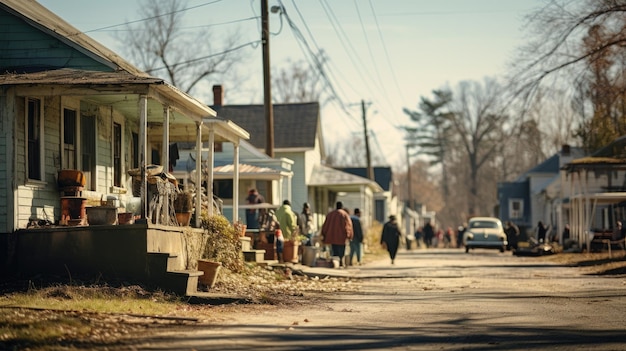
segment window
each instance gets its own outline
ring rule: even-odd
[[[94,190],[96,189],[96,116],[82,114],[80,126],[81,128],[81,169],[86,179],[86,185],[87,189]]]
[[[27,175],[29,180],[43,180],[43,167],[42,163],[43,157],[43,117],[42,104],[40,99],[31,98],[27,98],[26,105],[26,115],[27,119],[26,124],[26,137],[27,141],[26,145],[27,165]]]
[[[115,187],[121,187],[122,181],[122,128],[120,124],[114,122],[113,135],[113,157],[114,177],[113,181]]]
[[[521,199],[509,199],[509,219],[519,219],[523,218],[524,213],[523,212],[523,200]]]
[[[132,132],[132,160],[131,165],[132,163],[132,168],[139,168],[139,137],[138,133]]]
[[[63,109],[63,150],[62,169],[77,169],[77,162],[76,158],[77,146],[77,133],[76,131],[77,115],[75,110]]]

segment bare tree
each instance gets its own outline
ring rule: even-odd
[[[552,0],[529,16],[528,27],[533,30],[534,40],[521,50],[513,81],[518,83],[519,92],[529,101],[547,86],[559,89],[576,87],[575,94],[577,109],[585,119],[579,122],[577,135],[588,150],[592,150],[609,142],[616,136],[626,134],[626,125],[622,122],[624,114],[624,94],[626,90],[624,82],[624,46],[626,42],[626,0]]]
[[[469,188],[468,199],[468,215],[474,215],[490,211],[490,205],[495,203],[496,198],[489,199],[490,203],[483,201],[482,194],[486,193],[485,182],[481,182],[482,171],[494,158],[501,142],[501,128],[509,120],[509,115],[505,113],[502,104],[503,93],[501,85],[494,80],[487,78],[482,84],[478,82],[459,82],[451,108],[450,121],[462,153],[459,158],[467,161],[469,175],[466,182]],[[493,182],[489,185],[493,188]]]
[[[185,10],[187,5],[187,1],[155,0],[142,0],[139,9],[139,15],[145,20],[135,24],[129,24],[126,31],[121,34],[119,38],[125,45],[131,60],[137,64],[144,70],[150,74],[163,77],[175,86],[187,93],[191,93],[196,87],[207,81],[208,76],[218,76],[223,75],[231,71],[234,65],[243,61],[243,55],[236,48],[237,32],[220,40],[216,40],[210,31],[203,29],[191,31],[183,27]]]
[[[323,93],[321,74],[319,70],[310,70],[302,60],[296,62],[291,62],[288,66],[275,71],[272,76],[273,100],[280,103],[309,102],[315,101],[324,104],[320,100]]]

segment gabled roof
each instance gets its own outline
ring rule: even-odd
[[[522,174],[517,178],[516,182],[520,182],[524,181],[528,178],[530,174],[558,174],[560,170],[560,165],[561,157],[563,157],[563,151],[561,150],[550,157],[546,160],[527,171]],[[581,148],[575,147],[570,147],[570,153],[573,159],[584,156],[584,152]]]
[[[0,8],[18,17],[23,19],[32,26],[44,32],[48,35],[55,38],[78,51],[111,68],[111,70],[123,70],[137,76],[149,77],[149,75],[126,61],[114,52],[74,27],[58,16],[34,0],[0,0]],[[48,67],[53,69],[63,67]]]
[[[373,167],[374,175],[375,182],[379,184],[384,191],[389,191],[391,186],[392,178],[392,172],[391,167]],[[367,167],[335,167],[335,169],[365,178],[367,178]]]
[[[316,102],[307,103],[273,104],[274,120],[274,149],[298,149],[303,150],[314,149],[319,130],[320,105]],[[266,145],[266,125],[265,110],[263,105],[215,105],[210,107],[222,118],[232,121],[250,132],[250,143],[260,149],[264,149]]]
[[[359,191],[361,186],[366,186],[371,188],[373,192],[381,192],[382,188],[375,182],[366,178],[337,170],[333,168],[318,164],[314,166],[310,180],[308,184],[310,186],[322,186],[334,191]]]

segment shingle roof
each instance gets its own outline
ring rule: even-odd
[[[318,102],[304,103],[278,104],[273,105],[274,119],[274,145],[275,149],[296,148],[314,149],[318,128],[320,107]],[[266,123],[264,105],[231,105],[217,106],[209,106],[218,113],[219,117],[233,122],[250,132],[250,143],[258,148],[266,148]]]
[[[373,167],[375,181],[379,184],[384,191],[389,191],[390,189],[392,178],[392,171],[390,167]],[[335,167],[336,169],[355,175],[366,178],[367,176],[367,167]]]

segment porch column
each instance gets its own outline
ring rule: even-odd
[[[195,217],[195,227],[198,228],[200,227],[200,223],[202,191],[202,141],[202,122],[199,122],[195,125],[197,126],[196,137],[196,179],[194,180],[196,185]],[[211,215],[211,200],[209,200],[209,215]]]
[[[169,126],[170,118],[170,109],[167,105],[163,109],[163,136],[161,158],[161,164],[163,167],[163,172],[169,173],[169,138],[170,130]],[[170,206],[169,206],[171,199],[168,191],[165,196],[165,202],[167,205],[162,207],[163,216],[160,218],[167,218],[166,224],[170,226]]]
[[[163,167],[164,172],[169,172],[169,138],[170,130],[169,126],[170,118],[170,109],[167,105],[163,109],[163,138],[162,143],[161,164]]]
[[[209,216],[215,215],[214,210],[213,188],[214,178],[214,161],[215,139],[215,132],[213,128],[209,129],[208,145],[208,149],[207,172],[207,188],[208,208],[208,212]]]
[[[147,95],[140,95],[139,100],[139,118],[140,122],[139,145],[139,161],[141,177],[141,189],[140,193],[141,197],[141,218],[145,219],[148,212],[147,175],[146,171],[147,161]]]
[[[239,164],[240,148],[239,143],[234,143],[233,166],[234,166],[233,173],[233,205],[232,222],[234,223],[240,220],[238,211],[239,201],[239,168],[240,170]]]

